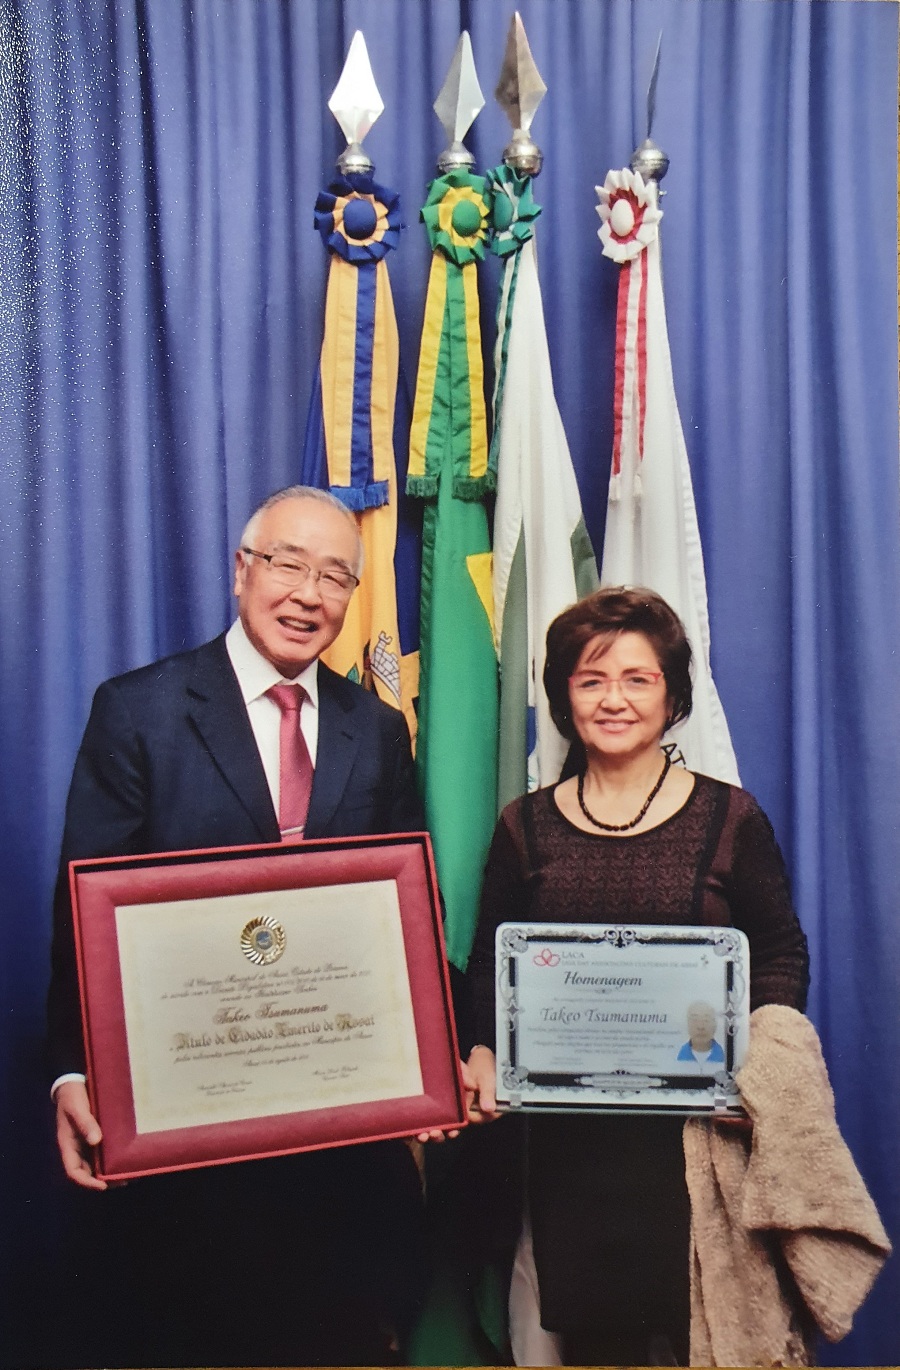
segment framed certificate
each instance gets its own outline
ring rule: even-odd
[[[104,1136],[96,1157],[96,1174],[111,1179],[463,1126],[465,1113],[433,861],[427,834],[400,835],[73,862],[70,871],[91,1102]]]
[[[680,1114],[741,1113],[741,1101],[734,1077],[744,1058],[749,1034],[749,946],[745,935],[735,928],[687,926],[533,925],[506,923],[498,927],[496,939],[497,1098],[505,1108],[528,1111],[649,1111]]]

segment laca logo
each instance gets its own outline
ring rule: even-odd
[[[552,967],[558,965],[560,961],[560,956],[552,951],[549,947],[543,947],[533,958],[534,964],[539,967]]]

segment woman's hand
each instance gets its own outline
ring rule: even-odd
[[[479,1123],[496,1120],[499,1116],[496,1101],[496,1060],[493,1050],[483,1045],[478,1045],[471,1050],[468,1063],[463,1065],[463,1081],[466,1092],[467,1115],[470,1122]]]
[[[751,1118],[745,1114],[741,1115],[737,1115],[722,1116],[712,1115],[711,1119],[714,1123],[716,1127],[720,1127],[726,1129],[735,1129],[745,1132],[752,1133],[753,1129],[753,1123]]]

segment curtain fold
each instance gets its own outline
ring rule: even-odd
[[[64,1233],[80,1231],[87,1209],[57,1178],[40,1056],[53,874],[69,772],[94,688],[105,677],[206,639],[229,623],[232,549],[252,504],[297,477],[321,334],[326,264],[311,212],[343,142],[326,105],[354,30],[362,27],[386,111],[366,140],[380,179],[399,189],[406,229],[390,266],[401,340],[401,394],[413,384],[430,252],[417,213],[444,137],[431,108],[465,21],[488,102],[470,137],[479,173],[498,161],[510,132],[493,98],[511,12],[500,0],[332,0],[0,0],[0,640],[3,863],[4,1173],[10,1363],[89,1363],[75,1323],[59,1337],[45,1306],[65,1307]],[[616,273],[600,255],[593,187],[645,137],[645,92],[660,28],[663,42],[654,136],[672,160],[662,199],[668,329],[706,559],[714,669],[745,783],[769,812],[786,854],[813,955],[812,1014],[822,1034],[844,1131],[896,1241],[900,1238],[900,1052],[896,845],[900,822],[900,727],[895,660],[900,640],[897,376],[897,6],[772,0],[519,0],[531,47],[549,90],[532,127],[546,159],[534,193],[542,205],[540,267],[555,386],[593,543],[601,551],[611,444]],[[848,1340],[828,1355],[846,1365],[900,1360],[900,1322],[888,1268]],[[480,283],[485,318],[493,316],[499,269],[487,262]]]

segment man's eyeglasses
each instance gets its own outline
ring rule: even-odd
[[[663,677],[663,671],[636,671],[617,677],[607,677],[585,673],[574,675],[570,678],[570,687],[581,698],[598,698],[605,697],[613,685],[618,685],[624,697],[630,700],[640,699],[649,695]]]
[[[300,588],[311,577],[317,584],[323,596],[336,599],[348,597],[359,583],[359,578],[349,571],[338,567],[323,569],[316,569],[286,553],[267,554],[247,547],[241,547],[241,553],[266,561],[271,578],[278,584],[288,589]]]

